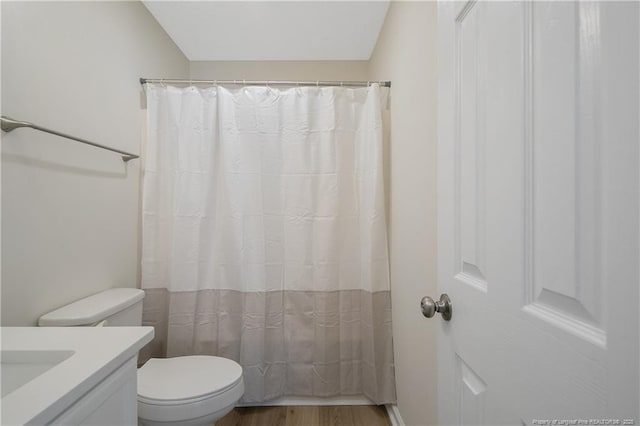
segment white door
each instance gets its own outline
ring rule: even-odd
[[[449,294],[453,305],[452,319],[445,322],[439,314],[428,320],[439,328],[439,419],[441,424],[618,424],[640,424],[638,383],[639,363],[639,153],[638,108],[639,8],[638,2],[472,2],[442,2],[439,6],[439,245],[438,276],[440,292]]]

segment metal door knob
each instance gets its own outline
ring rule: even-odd
[[[441,313],[443,319],[447,321],[451,320],[452,312],[452,304],[450,299],[448,295],[443,293],[440,297],[439,301],[435,301],[430,297],[426,296],[422,298],[421,303],[421,309],[422,313],[425,317],[429,318],[433,317],[437,313]]]

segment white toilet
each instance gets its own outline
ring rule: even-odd
[[[244,385],[241,366],[232,360],[213,356],[184,356],[171,358],[152,358],[138,370],[138,417],[141,425],[183,425],[187,426],[210,425],[233,409],[244,393]],[[144,295],[143,290],[128,288],[117,288],[108,290],[77,301],[42,316],[39,320],[39,326],[140,326],[142,319],[142,302]]]

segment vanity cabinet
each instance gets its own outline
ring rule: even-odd
[[[137,352],[152,339],[154,332],[152,327],[124,327],[1,327],[2,343],[0,376],[4,385],[1,403],[0,425],[89,425],[118,426],[137,425]]]
[[[52,425],[89,425],[93,426],[102,425],[137,425],[137,357],[132,357],[81,398],[59,416],[52,421]]]

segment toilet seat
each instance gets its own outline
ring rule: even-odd
[[[242,367],[232,360],[213,356],[184,356],[171,358],[152,358],[138,370],[138,416],[143,419],[159,422],[174,422],[205,417],[233,408],[244,392],[244,384],[242,378]]]

